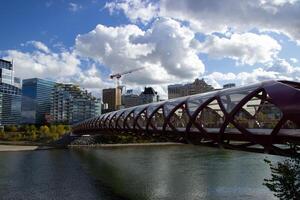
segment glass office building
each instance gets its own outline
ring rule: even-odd
[[[27,79],[23,80],[22,89],[22,123],[27,124],[43,124],[47,122],[48,121],[47,117],[50,116],[51,100],[51,96],[53,88],[54,88],[55,82],[50,81],[37,78],[33,78],[31,79]]]
[[[1,59],[0,60],[0,126],[5,125],[16,125],[20,123],[21,117],[21,97],[22,93],[21,88],[21,81],[18,77],[14,77],[13,64],[12,62]]]

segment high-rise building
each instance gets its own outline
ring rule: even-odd
[[[92,96],[93,95],[85,90],[80,89],[80,87],[76,85],[70,84],[55,84],[52,94],[51,103],[51,119],[52,123],[58,123],[73,124],[84,120],[101,114],[100,112],[101,108],[101,104],[100,100]]]
[[[202,93],[214,90],[214,88],[210,85],[207,84],[204,80],[205,79],[194,79],[196,80],[192,83],[185,84],[181,84],[169,85],[168,88],[168,99],[191,95]]]
[[[15,125],[20,123],[21,117],[21,93],[22,95],[21,86],[21,82],[20,78],[14,77],[13,64],[12,62],[1,59],[0,60],[0,125]]]
[[[168,99],[171,99],[184,96],[184,85],[180,84],[175,84],[173,85],[168,85]]]
[[[225,84],[223,85],[223,89],[228,89],[229,88],[236,87],[236,84],[234,83],[227,83],[229,84]]]
[[[126,108],[136,106],[141,104],[140,96],[138,95],[133,93],[133,90],[127,90],[125,94],[123,95],[122,96],[122,106],[124,106]]]
[[[143,92],[140,94],[140,98],[141,104],[145,104],[154,102],[158,102],[159,100],[159,96],[155,90],[151,87],[145,87]]]
[[[104,112],[108,112],[116,110],[118,110],[121,104],[121,92],[122,94],[121,88],[109,88],[107,89],[103,89],[102,94],[102,98],[104,106]]]
[[[122,95],[122,106],[125,108],[131,107],[135,106],[149,103],[156,102],[160,101],[160,98],[156,91],[151,87],[145,87],[143,91],[138,95],[133,93],[133,90],[127,90],[125,94]]]
[[[53,88],[54,88],[55,82],[50,81],[37,78],[33,78],[31,79],[27,79],[23,80],[22,85],[22,123],[29,124],[43,124],[48,121],[46,117],[50,115],[51,101],[51,96]]]

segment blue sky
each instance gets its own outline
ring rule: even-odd
[[[182,1],[160,0],[113,0],[109,1],[95,0],[70,1],[66,0],[51,0],[47,1],[33,0],[20,1],[16,0],[2,0],[1,5],[0,20],[2,28],[0,34],[0,57],[14,60],[16,75],[24,78],[37,77],[64,82],[72,82],[97,93],[103,88],[113,86],[113,82],[107,77],[111,73],[124,71],[144,66],[143,70],[127,76],[121,81],[129,88],[140,88],[146,85],[155,87],[162,96],[166,96],[166,88],[168,84],[191,82],[196,78],[203,78],[216,87],[221,87],[223,83],[233,82],[239,85],[270,79],[286,79],[300,81],[299,55],[300,35],[300,2],[296,0],[246,0],[237,3],[233,0],[190,0]]]
[[[34,40],[41,41],[48,45],[54,44],[56,42],[62,42],[65,46],[70,46],[74,45],[74,39],[78,34],[87,32],[93,29],[97,24],[101,23],[109,25],[114,25],[126,22],[121,22],[120,19],[113,16],[109,16],[108,10],[100,9],[106,5],[104,1],[95,2],[89,1],[76,1],[77,4],[83,6],[77,10],[79,11],[72,11],[69,4],[73,2],[60,0],[54,1],[50,1],[30,0],[26,1],[12,0],[7,1],[2,1],[1,7],[0,20],[2,27],[7,27],[1,30],[1,50],[4,50],[12,48],[18,48],[23,42]]]

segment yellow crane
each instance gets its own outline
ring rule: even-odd
[[[132,73],[138,71],[142,69],[144,69],[144,67],[139,67],[141,68],[138,68],[127,71],[120,73],[118,73],[110,75],[111,80],[112,79],[116,78],[117,82],[116,84],[116,88],[118,88],[120,83],[119,82],[120,78],[124,75]]]
[[[110,79],[116,79],[116,100],[115,107],[119,109],[121,105],[121,93],[120,82],[120,78],[125,75],[138,71],[142,69],[144,69],[144,67],[139,67],[141,68],[138,68],[130,70],[120,73],[118,73],[110,75]]]

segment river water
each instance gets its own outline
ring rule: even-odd
[[[263,179],[270,176],[269,168],[262,159],[267,158],[273,161],[283,160],[281,157],[262,154],[226,150],[197,146],[184,145],[180,146],[156,146],[108,148],[97,149],[93,148],[64,150],[48,150],[21,152],[0,152],[0,199],[79,199],[83,200],[90,199],[101,199],[105,200],[130,199],[141,200],[145,199],[162,200],[183,200],[206,199],[213,200],[222,199],[244,199],[275,199],[266,187],[262,185]]]

